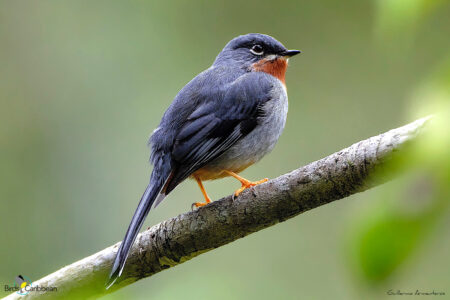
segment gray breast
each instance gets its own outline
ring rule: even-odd
[[[214,161],[208,164],[207,169],[213,171],[221,172],[225,169],[235,172],[239,172],[258,161],[273,149],[281,134],[284,128],[286,120],[288,108],[288,102],[287,93],[285,87],[278,79],[271,93],[272,97],[271,100],[267,101],[263,108],[265,112],[256,128]]]

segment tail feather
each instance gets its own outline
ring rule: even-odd
[[[125,235],[125,237],[118,250],[107,284],[107,289],[115,282],[122,272],[130,250],[148,213],[157,198],[159,203],[165,198],[165,194],[161,192],[164,186],[166,180],[151,180],[144,193],[134,214],[131,222]]]
[[[164,199],[166,195],[167,194],[161,193],[156,199],[154,203],[154,208],[156,208]]]

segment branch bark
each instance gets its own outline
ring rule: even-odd
[[[286,220],[306,211],[376,186],[390,179],[394,174],[379,176],[372,176],[386,166],[394,153],[401,155],[405,144],[416,138],[429,118],[423,118],[404,126],[359,142],[345,149],[260,185],[245,191],[235,200],[228,196],[192,212],[188,212],[160,223],[139,235],[133,247],[122,275],[109,290],[105,290],[105,283],[117,250],[119,243],[65,267],[33,283],[33,286],[57,287],[57,291],[40,292],[32,291],[24,297],[14,293],[3,299],[60,299],[72,298],[77,299],[96,298],[126,286],[140,279],[151,276],[159,272],[182,263],[206,252],[265,228]]]

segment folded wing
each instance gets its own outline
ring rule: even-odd
[[[263,107],[266,102],[271,100],[272,81],[269,76],[263,73],[248,73],[229,86],[224,93],[218,92],[207,96],[211,99],[205,99],[199,107],[193,111],[177,134],[171,155],[174,167],[173,175],[167,185],[165,192],[168,193],[172,190],[181,182],[193,173],[221,155],[239,140],[248,134],[257,126],[259,118],[263,116],[264,112]]]

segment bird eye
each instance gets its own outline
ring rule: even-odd
[[[264,52],[262,46],[257,44],[258,45],[254,45],[250,50],[254,55],[259,55],[257,56],[263,55]]]

